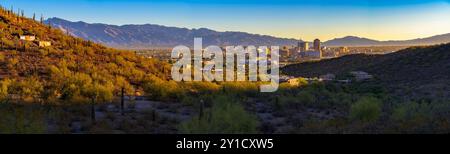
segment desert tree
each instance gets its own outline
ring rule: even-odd
[[[32,102],[38,102],[40,101],[40,97],[44,87],[42,82],[41,82],[37,76],[29,76],[31,77],[27,77],[23,80],[18,83],[17,83],[20,87],[20,91],[19,95],[20,95],[22,99],[34,101]]]
[[[10,99],[8,99],[9,94],[8,90],[12,82],[13,81],[9,79],[5,79],[1,81],[0,82],[0,102],[6,102]]]
[[[129,94],[133,92],[133,88],[132,87],[129,83],[124,77],[120,76],[116,77],[116,83],[117,87],[116,90],[120,92],[121,100],[120,108],[121,110],[121,114],[124,115],[125,97],[126,94]]]

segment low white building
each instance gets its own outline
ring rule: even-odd
[[[49,41],[39,41],[39,47],[46,47],[51,46],[51,42]]]
[[[349,73],[354,76],[356,81],[361,81],[371,79],[373,78],[373,76],[366,72],[360,71],[354,71]]]
[[[335,80],[336,76],[337,75],[333,74],[329,73],[330,74],[320,75],[322,76],[318,77],[324,81],[331,81]]]
[[[32,35],[21,35],[20,38],[20,40],[28,41],[32,41],[36,40],[36,37]]]

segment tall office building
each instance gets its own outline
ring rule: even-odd
[[[298,43],[298,48],[299,52],[304,52],[308,50],[309,48],[309,46],[307,42],[301,41],[299,42]]]
[[[319,39],[315,39],[313,43],[314,50],[316,51],[320,51],[321,49],[321,41]]]

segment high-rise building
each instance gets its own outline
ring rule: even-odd
[[[316,51],[320,51],[321,49],[321,41],[319,39],[315,39],[313,43],[313,49]]]
[[[299,42],[298,43],[298,48],[299,52],[304,52],[308,50],[309,48],[309,44],[307,42],[301,41]]]
[[[340,52],[344,53],[348,53],[349,51],[348,47],[340,47]]]

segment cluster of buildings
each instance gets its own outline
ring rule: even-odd
[[[296,61],[303,60],[318,59],[322,59],[324,56],[324,51],[328,49],[324,45],[323,47],[321,42],[319,39],[315,39],[312,43],[310,42],[302,41],[298,42],[296,46],[290,46],[292,47],[285,46],[281,48],[280,53],[282,61]]]
[[[297,51],[298,54],[302,57],[307,57],[321,59],[323,55],[322,53],[325,47],[323,47],[321,46],[321,42],[319,39],[315,39],[313,42],[313,43],[312,47],[309,47],[309,43],[307,42],[301,41],[303,42],[298,42]]]
[[[309,83],[318,82],[327,82],[346,83],[357,82],[361,82],[373,79],[373,75],[370,74],[366,72],[360,71],[352,71],[347,74],[351,75],[346,78],[340,79],[334,74],[330,73],[322,75],[318,77],[308,78],[301,77],[287,76],[284,75],[280,76],[280,82],[284,82],[288,83],[293,86],[298,86],[300,82],[299,78],[300,79],[303,79]]]
[[[326,58],[332,58],[341,56],[349,54],[351,52],[349,48],[347,47],[329,47],[323,46],[321,41],[319,39],[315,39],[313,42],[299,41],[296,46],[285,46],[281,48],[280,53],[281,57],[281,61],[294,61],[298,62],[299,61],[318,60]]]

